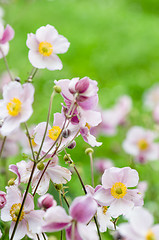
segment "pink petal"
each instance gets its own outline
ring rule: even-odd
[[[134,203],[130,201],[128,201],[124,199],[120,198],[121,199],[114,199],[114,200],[111,204],[109,208],[109,210],[111,214],[112,217],[116,218],[121,215],[125,215],[129,213],[132,209],[134,207]]]
[[[26,44],[28,48],[34,51],[38,51],[39,45],[39,43],[36,38],[35,34],[31,33],[27,35],[27,39]]]
[[[111,194],[111,190],[109,189],[105,189],[102,187],[94,193],[94,198],[97,202],[99,204],[103,206],[109,206],[112,202],[114,199],[114,198]]]
[[[6,56],[8,54],[9,50],[9,43],[7,42],[4,44],[0,44],[0,49],[1,47],[2,52],[0,50],[0,59],[3,58],[3,55]],[[3,54],[1,53],[3,52]]]
[[[53,54],[51,55],[50,56],[45,58],[44,60],[45,66],[48,70],[61,70],[63,66],[61,61],[59,57],[57,55]]]
[[[7,25],[4,31],[2,39],[0,40],[0,44],[4,44],[13,39],[14,35],[14,31],[12,27],[9,25]]]
[[[52,26],[48,24],[48,25],[40,27],[36,32],[36,37],[39,42],[41,42],[45,41],[51,43],[53,43],[54,39],[55,41],[58,36],[58,33],[56,29]]]
[[[72,218],[79,222],[84,223],[88,223],[92,218],[95,214],[97,209],[97,204],[90,195],[86,195],[88,196],[77,197],[72,203],[69,211]]]
[[[20,221],[16,230],[13,240],[19,240],[21,239],[26,235],[27,231],[27,222],[23,219],[24,220]],[[9,238],[11,238],[11,235],[13,231],[15,224],[15,222],[12,222],[10,227],[9,234]]]
[[[71,179],[71,172],[66,168],[59,166],[55,166],[53,167],[48,167],[47,172],[53,183],[60,184],[66,184],[68,180],[69,182]]]
[[[24,206],[24,209],[25,213],[29,212],[33,210],[34,210],[34,203],[33,196],[29,193],[28,192]]]
[[[68,48],[69,48],[70,44],[67,39],[63,36],[62,35],[58,35],[58,36],[53,42],[53,53],[57,54],[62,53],[63,53],[67,52]]]
[[[30,211],[27,215],[26,213],[25,218],[27,222],[29,227],[29,231],[31,231],[33,233],[40,233],[40,230],[42,229],[40,229],[43,223],[43,221],[44,211],[40,210],[32,210],[34,211]]]

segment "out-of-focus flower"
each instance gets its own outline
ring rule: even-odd
[[[47,209],[54,206],[54,208],[57,204],[57,202],[56,202],[51,194],[48,193],[44,195],[39,198],[38,199],[38,205],[40,208]]]
[[[50,70],[61,70],[63,66],[61,61],[60,58],[55,54],[59,54],[67,52],[68,49],[70,44],[66,38],[61,35],[59,35],[56,29],[52,26],[48,24],[48,25],[40,27],[36,32],[36,34],[31,33],[29,34],[28,35],[26,44],[29,49],[29,60],[34,67],[39,68],[41,69],[46,68]]]
[[[154,109],[158,104],[159,106],[159,84],[156,84],[154,85],[149,89],[145,92],[143,98],[144,104],[148,109],[153,110],[154,110]]]
[[[111,108],[102,110],[103,109],[98,110],[101,112],[102,120],[102,122],[96,127],[92,128],[92,134],[97,135],[95,136],[102,134],[100,135],[113,136],[117,133],[117,128],[120,124],[121,125],[125,124],[127,115],[131,111],[132,105],[132,101],[130,97],[126,95],[124,95],[120,97],[115,105]]]
[[[3,91],[3,100],[0,101],[0,110],[1,108],[0,114],[0,118],[5,120],[4,121],[4,122],[1,129],[1,133],[3,136],[7,136],[20,126],[20,123],[24,122],[28,120],[32,114],[33,110],[32,109],[32,105],[34,98],[34,88],[32,84],[28,83],[27,83],[23,85],[15,81],[14,82],[10,82],[9,84],[4,86]]]
[[[97,160],[96,158],[94,164],[97,171],[103,174],[105,170],[114,166],[113,162],[112,161],[112,160],[105,158],[98,158]]]
[[[1,94],[4,86],[4,85],[8,84],[11,80],[10,76],[9,76],[8,72],[3,72],[0,77],[0,92]]]
[[[1,209],[5,206],[6,202],[6,193],[2,191],[0,191],[0,209]]]
[[[65,210],[61,207],[60,206],[54,207],[49,208],[46,212],[45,216],[44,217],[45,222],[43,226],[42,227],[42,231],[47,232],[53,232],[61,230],[65,228],[66,228],[66,238],[67,240],[71,240],[72,232],[73,227],[74,229],[74,239],[78,240],[85,239],[86,239],[86,235],[88,240],[97,240],[98,238],[97,233],[94,232],[96,231],[92,231],[91,232],[92,228],[87,228],[86,224],[90,221],[95,214],[97,209],[97,205],[95,201],[93,200],[91,196],[87,196],[78,197],[73,201],[70,207],[69,212],[70,216],[66,214]]]
[[[14,240],[18,240],[23,238],[28,232],[28,231],[32,233],[40,233],[40,228],[43,222],[43,219],[44,211],[40,210],[34,210],[34,204],[33,197],[29,194],[28,194],[21,214],[19,223],[16,230],[14,237]],[[22,202],[22,198],[21,193],[17,187],[16,186],[12,186],[7,188],[7,193],[6,198],[7,202],[5,206],[1,211],[1,219],[6,222],[8,221],[12,221],[11,226],[9,232],[9,236],[10,238],[16,222]]]
[[[101,187],[96,191],[94,195],[94,199],[102,206],[110,206],[109,209],[111,216],[116,218],[120,215],[124,215],[128,213],[135,206],[139,206],[143,205],[143,201],[142,197],[139,193],[138,189],[130,189],[128,188],[135,187],[138,183],[139,177],[137,171],[128,167],[123,168],[119,168],[113,167],[106,170],[105,171],[102,177],[102,187]]]
[[[138,207],[136,208],[134,208],[129,217],[129,223],[123,223],[119,225],[119,229],[118,230],[120,234],[124,237],[129,240],[133,240],[137,239],[144,240],[146,239],[147,240],[159,239],[159,224],[153,225],[153,217],[147,209]]]
[[[3,26],[2,22],[0,22],[0,59],[7,55],[9,50],[9,41],[13,39],[14,35],[14,31],[12,27],[9,25],[8,24],[4,30],[4,26]]]
[[[149,160],[157,160],[158,158],[158,144],[156,143],[154,143],[155,138],[157,138],[157,134],[152,131],[144,129],[144,128],[136,126],[134,126],[127,132],[127,136],[123,143],[123,147],[126,153],[130,154],[136,157],[135,158],[135,159],[137,162],[144,163]]]

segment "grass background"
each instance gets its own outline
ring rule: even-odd
[[[125,137],[127,129],[132,125],[141,125],[148,128],[153,129],[154,125],[151,114],[144,110],[142,104],[142,96],[144,91],[159,80],[159,0],[115,0],[37,0],[33,1],[25,0],[18,0],[16,1],[10,1],[9,4],[0,4],[5,9],[5,15],[4,19],[15,29],[15,37],[10,43],[10,51],[7,57],[10,68],[18,74],[24,83],[27,78],[32,67],[28,59],[28,50],[26,46],[27,33],[34,32],[40,27],[49,24],[55,26],[59,33],[67,37],[71,44],[68,52],[60,57],[63,63],[63,69],[59,71],[40,70],[36,76],[34,81],[34,85],[36,89],[34,107],[34,113],[29,121],[30,124],[34,123],[37,124],[42,121],[46,121],[49,100],[52,90],[54,80],[66,78],[81,77],[87,76],[98,81],[100,105],[104,108],[112,106],[120,95],[127,94],[131,96],[133,100],[133,110],[129,118],[126,128],[119,128],[117,136],[113,137],[100,137],[99,140],[103,142],[102,146],[95,150],[95,157],[107,157],[112,159],[115,165],[121,167],[130,165],[130,158],[122,149],[122,142]],[[149,181],[149,187],[145,199],[145,205],[155,216],[155,221],[158,222],[159,218],[159,193],[158,195],[159,183],[158,177],[159,165],[158,161],[143,165],[136,164],[135,168],[139,171],[140,179]],[[70,151],[72,157],[76,163],[86,184],[91,184],[89,160],[84,151],[88,145],[79,137],[76,149]],[[77,178],[74,175],[69,185],[70,195],[71,199],[83,193]],[[61,103],[62,99],[60,96],[56,96],[53,106],[53,112],[61,111]],[[20,155],[15,158],[10,159],[10,163],[22,160]],[[111,239],[111,237],[105,232],[102,239]],[[2,59],[0,65],[1,73],[5,68]],[[100,176],[96,173],[96,184],[99,183]],[[63,162],[61,153],[60,161]]]

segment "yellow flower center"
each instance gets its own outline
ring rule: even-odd
[[[31,141],[33,147],[36,147],[37,145],[34,140],[34,138],[32,138]]]
[[[108,207],[107,206],[103,206],[102,209],[104,215],[106,215],[106,213],[108,209]]]
[[[146,235],[146,240],[156,240],[155,234],[151,231],[153,230],[149,230]]]
[[[51,55],[53,51],[53,47],[51,43],[44,41],[45,42],[40,42],[39,46],[39,50],[40,54],[42,54],[44,56],[50,56]]]
[[[127,189],[125,185],[126,184],[120,183],[122,182],[118,182],[114,184],[111,189],[111,193],[113,197],[119,199],[119,198],[123,198],[126,194],[127,193]]]
[[[10,210],[10,214],[12,218],[12,221],[16,222],[17,221],[17,217],[18,217],[21,206],[21,203],[17,203],[19,204],[13,204]],[[24,212],[24,208],[21,213],[20,220],[18,221],[21,221],[24,217],[25,213]]]
[[[61,132],[62,129],[58,126],[53,126],[53,128],[49,130],[49,134],[48,135],[52,140],[56,141],[56,140]]]
[[[7,109],[9,114],[14,117],[15,116],[16,116],[20,113],[21,109],[21,105],[22,105],[21,101],[17,98],[13,98],[7,105]]]
[[[149,146],[149,143],[144,139],[140,139],[137,144],[138,144],[139,149],[142,151],[147,150]]]

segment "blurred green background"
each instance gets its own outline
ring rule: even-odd
[[[55,26],[59,33],[65,36],[71,44],[67,53],[59,56],[63,63],[63,69],[60,71],[39,70],[34,80],[34,85],[36,89],[34,107],[34,113],[29,121],[30,124],[46,121],[49,100],[52,90],[54,80],[66,78],[70,79],[74,77],[82,77],[87,76],[98,81],[100,105],[104,108],[112,106],[120,95],[127,94],[131,96],[133,100],[133,110],[131,114],[126,128],[119,127],[118,131],[118,135],[114,137],[100,137],[99,140],[103,142],[102,146],[95,150],[95,157],[107,157],[113,159],[115,165],[121,167],[130,165],[130,158],[122,149],[121,145],[127,130],[132,125],[141,125],[148,128],[153,129],[154,125],[151,114],[144,110],[142,104],[142,96],[144,91],[159,80],[159,0],[52,0],[37,0],[33,1],[19,0],[1,4],[5,11],[4,20],[8,23],[15,29],[15,37],[10,43],[10,51],[7,57],[10,68],[21,78],[23,82],[26,80],[32,67],[28,59],[28,50],[26,46],[27,33],[34,33],[40,27],[49,24]],[[135,168],[139,171],[140,180],[148,180],[149,186],[145,200],[145,205],[155,216],[156,221],[159,221],[159,195],[158,191],[159,187],[158,173],[159,169],[159,162],[154,162],[143,165],[136,164]],[[85,184],[91,184],[90,170],[89,165],[89,158],[84,154],[84,150],[89,146],[79,137],[76,149],[69,151],[73,159],[77,164],[83,178]],[[76,176],[74,176],[69,184],[70,195],[72,199],[83,192]],[[61,103],[62,99],[60,96],[56,96],[53,106],[53,112],[61,111]],[[0,71],[2,72],[5,68],[3,60],[0,61]],[[10,159],[10,163],[22,160],[20,155],[16,159]],[[112,239],[105,232],[102,239]],[[96,173],[96,184],[99,183],[100,176]],[[60,161],[63,162],[61,153]]]

